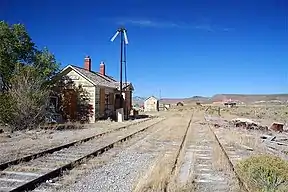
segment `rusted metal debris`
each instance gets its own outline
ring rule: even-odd
[[[269,128],[269,129],[274,131],[283,132],[284,128],[284,124],[282,123],[273,122]]]
[[[288,153],[287,149],[288,145],[288,135],[281,133],[276,134],[278,135],[263,135],[259,137],[261,138],[263,143],[267,148],[268,149],[274,153],[281,154],[285,156],[283,157],[288,157],[286,156]]]
[[[249,119],[243,118],[236,118],[231,121],[234,126],[237,127],[247,129],[260,130],[267,131],[268,129],[268,127],[266,126],[264,126],[260,124]]]

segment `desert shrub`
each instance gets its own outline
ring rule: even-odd
[[[272,192],[280,192],[284,191],[288,189],[288,162],[278,157],[270,155],[260,155],[258,156],[253,156],[247,159],[241,161],[237,164],[236,169],[239,174],[253,191]]]
[[[7,124],[7,123],[12,121],[14,117],[13,116],[13,111],[15,111],[15,103],[8,93],[4,92],[6,93],[0,93],[0,125],[3,124]]]
[[[43,78],[39,77],[33,68],[29,67],[19,67],[17,72],[13,77],[10,82],[11,86],[7,92],[1,94],[0,103],[1,104],[0,111],[0,122],[4,124],[8,125],[11,131],[17,130],[28,129],[32,129],[38,127],[39,124],[44,121],[46,113],[47,106],[49,98],[49,91],[43,87]]]

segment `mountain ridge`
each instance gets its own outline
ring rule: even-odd
[[[211,97],[197,96],[199,95],[186,98],[161,98],[160,101],[164,103],[169,103],[171,104],[179,102],[189,103],[192,102],[204,102],[202,103],[210,102],[223,101],[231,99],[231,100],[238,101],[246,103],[261,102],[267,102],[272,101],[287,102],[288,100],[288,93],[281,93],[277,94],[216,94]],[[133,102],[143,105],[146,98],[147,97],[135,96],[133,98]]]

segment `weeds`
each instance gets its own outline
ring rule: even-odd
[[[242,176],[245,181],[248,185],[250,189],[253,189],[253,191],[270,192],[281,192],[288,188],[288,162],[278,157],[270,155],[260,155],[258,156],[253,156],[245,160],[241,161],[237,164],[236,169],[240,176]]]

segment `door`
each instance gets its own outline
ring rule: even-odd
[[[68,89],[64,90],[64,101],[63,105],[64,109],[64,113],[66,117],[67,120],[76,120],[77,108],[77,95],[75,91],[76,90],[71,89]]]

